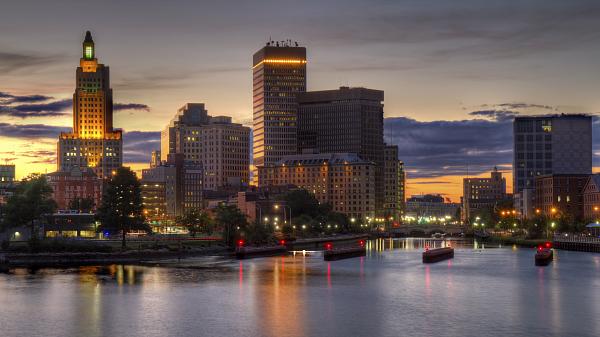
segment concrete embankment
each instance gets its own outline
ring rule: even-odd
[[[3,254],[3,263],[0,263],[4,268],[13,267],[52,267],[75,266],[87,265],[132,264],[139,263],[150,260],[172,259],[214,254],[224,254],[228,252],[226,248],[219,247],[181,251],[159,250],[142,250],[107,253],[40,253],[7,253]]]
[[[369,236],[365,234],[358,234],[356,235],[342,235],[330,237],[315,238],[305,239],[299,239],[288,244],[290,250],[322,250],[325,243],[330,242],[336,242],[335,246],[356,245],[359,240],[365,240],[369,238]]]

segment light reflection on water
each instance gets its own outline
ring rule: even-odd
[[[466,241],[449,242],[456,250],[455,259],[423,266],[420,254],[425,247],[434,248],[447,244],[440,240],[406,239],[402,240],[380,239],[367,242],[367,257],[324,263],[320,252],[240,261],[211,257],[184,260],[163,266],[115,266],[66,269],[15,270],[11,275],[0,275],[0,336],[341,336],[599,336],[600,328],[597,318],[600,314],[600,255],[586,253],[558,251],[554,262],[549,267],[535,267],[533,261],[534,250],[514,247],[497,248]]]

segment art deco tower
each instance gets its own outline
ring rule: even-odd
[[[267,45],[253,55],[253,161],[254,166],[272,165],[284,156],[296,154],[297,148],[296,122],[298,105],[296,101],[296,94],[306,91],[306,48],[298,46],[289,41],[274,42],[270,41]],[[252,170],[255,174],[253,181],[256,182],[256,170]]]
[[[58,171],[67,171],[74,167],[89,167],[100,177],[106,178],[110,176],[111,172],[122,165],[122,135],[121,130],[113,130],[113,101],[109,78],[109,68],[99,63],[95,56],[95,46],[90,32],[87,31],[83,45],[81,62],[76,72],[76,88],[73,98],[73,133],[61,133],[58,144]]]

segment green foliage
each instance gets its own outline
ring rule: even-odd
[[[300,215],[305,214],[313,217],[317,215],[320,211],[320,206],[318,201],[315,196],[306,190],[302,189],[296,189],[289,192],[285,195],[284,200],[287,206],[289,206],[293,215]]]
[[[69,203],[69,209],[73,210],[77,210],[81,213],[90,213],[91,211],[94,207],[94,201],[91,197],[87,197],[85,198],[76,198],[72,199]]]
[[[101,222],[100,230],[114,232],[122,232],[122,247],[124,248],[126,243],[125,239],[127,232],[133,229],[141,229],[148,230],[148,226],[144,224],[140,184],[134,173],[128,168],[120,167],[108,183],[103,194],[102,203],[98,211],[98,217]]]
[[[3,227],[6,228],[29,225],[31,229],[32,236],[34,236],[34,221],[39,220],[43,214],[52,214],[57,208],[56,202],[52,198],[53,191],[44,176],[35,174],[29,176],[21,181],[17,186],[14,194],[8,200],[6,204],[3,208],[4,219]]]
[[[206,213],[196,209],[193,209],[185,213],[185,214],[176,218],[176,223],[183,226],[187,228],[191,235],[194,236],[200,232],[210,235],[213,230],[212,225],[212,221]]]
[[[215,222],[223,231],[223,238],[227,246],[233,246],[236,238],[240,236],[240,233],[244,232],[248,224],[246,217],[236,206],[231,206],[219,205],[215,211]]]

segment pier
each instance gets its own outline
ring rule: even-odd
[[[567,250],[589,252],[593,252],[600,253],[600,238],[592,236],[584,235],[560,234],[554,235],[553,244],[554,248]]]

